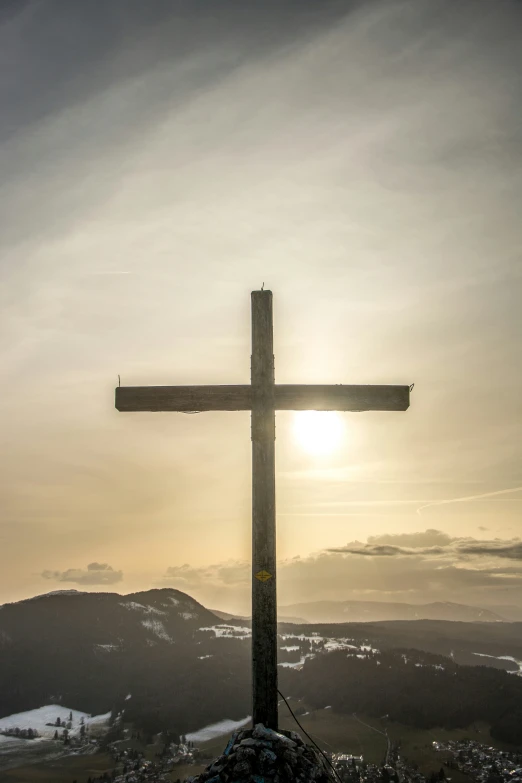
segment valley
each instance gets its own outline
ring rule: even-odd
[[[137,749],[152,763],[165,745],[160,732],[192,740],[198,752],[181,757],[167,773],[171,781],[196,772],[200,763],[220,754],[235,725],[249,726],[251,620],[230,618],[226,622],[182,592],[165,588],[132,595],[65,593],[44,596],[0,608],[0,733],[0,781],[51,780],[81,783],[107,770],[107,750],[122,746]],[[522,745],[522,679],[518,662],[522,659],[522,623],[421,620],[362,623],[278,623],[279,687],[303,727],[325,752],[362,756],[370,764],[381,764],[389,743],[399,743],[402,755],[422,770],[432,768],[437,757],[432,744],[465,737],[497,747],[512,748]],[[284,702],[280,700],[280,728],[302,732]],[[40,736],[31,740],[5,736],[25,721],[24,728],[36,730]],[[57,716],[64,722],[55,741]],[[64,746],[64,725],[70,737]]]

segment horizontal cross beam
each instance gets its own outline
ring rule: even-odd
[[[187,412],[251,410],[256,388],[250,385],[204,385],[192,386],[117,387],[115,406],[120,412],[141,411],[170,411]],[[274,389],[274,408],[278,410],[367,411],[371,410],[392,411],[403,411],[409,408],[410,387],[395,385],[281,385],[275,384]]]

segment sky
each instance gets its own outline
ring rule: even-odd
[[[275,371],[278,383],[414,384],[408,411],[333,414],[339,443],[322,454],[302,448],[307,427],[291,411],[276,414],[278,605],[315,600],[454,601],[476,605],[522,605],[521,225],[522,179],[522,4],[514,0],[253,1],[19,0],[3,3],[0,12],[0,398],[0,604],[59,589],[129,592],[156,587],[180,588],[210,608],[248,614],[251,597],[251,450],[249,413],[118,413],[113,406],[115,385],[135,385],[249,383],[250,366],[250,291],[264,287],[273,291]]]

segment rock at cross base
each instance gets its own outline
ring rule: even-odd
[[[221,756],[214,760],[200,775],[189,777],[187,783],[330,783],[335,779],[333,773],[320,753],[314,748],[305,744],[297,732],[275,731],[259,723],[252,729],[237,730],[233,734]]]

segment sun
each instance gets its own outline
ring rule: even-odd
[[[297,441],[304,450],[313,455],[324,455],[335,451],[341,444],[344,432],[344,424],[341,418],[336,412],[311,410],[296,412],[294,419],[294,435]]]

